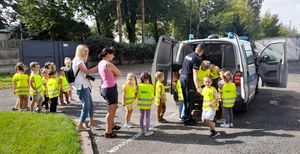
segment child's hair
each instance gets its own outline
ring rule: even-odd
[[[72,62],[71,58],[69,57],[65,57],[64,62],[64,63],[67,67],[67,64],[71,64]]]
[[[49,76],[53,76],[56,75],[57,72],[55,71],[51,71],[49,74]]]
[[[180,76],[180,73],[178,71],[174,71],[176,72],[173,72],[173,77],[178,80]]]
[[[210,68],[210,61],[206,60],[204,60],[201,65],[202,67],[207,69]]]
[[[44,66],[45,68],[50,70],[51,68],[51,61],[50,63],[49,61],[45,63]]]
[[[150,84],[152,84],[152,81],[150,73],[146,72],[142,72],[141,74],[140,81],[141,79],[141,83],[145,83],[145,80],[148,79]]]
[[[15,71],[17,71],[15,72],[20,71],[24,72],[25,70],[25,66],[22,62],[18,62],[15,66]]]
[[[30,68],[31,70],[40,64],[37,63],[39,62],[31,62],[30,64]]]
[[[50,70],[43,67],[41,70],[42,75],[43,74],[48,73],[49,75]]]
[[[210,80],[211,83],[212,81],[211,77],[207,76],[208,77],[204,77],[204,82],[206,79]]]
[[[155,73],[156,80],[157,79],[159,79],[164,76],[163,72],[159,71]]]
[[[64,69],[65,71],[65,69],[66,68],[62,67],[60,69],[60,75],[66,76],[65,75]]]
[[[132,75],[135,81],[136,87],[137,85],[137,79],[135,73],[131,72],[130,71],[127,75],[127,79],[131,74],[131,77]]]
[[[228,83],[228,82],[232,82],[233,78],[233,76],[231,72],[230,71],[226,71],[224,74],[224,81]]]

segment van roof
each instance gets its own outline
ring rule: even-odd
[[[181,41],[184,43],[190,43],[194,44],[192,43],[203,42],[220,42],[224,41],[225,42],[229,42],[235,44],[237,43],[235,39],[233,39],[226,37],[220,37],[222,38],[211,39],[205,38],[207,39],[201,39],[187,40]],[[241,42],[247,42],[249,41],[242,40],[238,40]]]

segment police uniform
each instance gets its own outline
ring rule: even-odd
[[[194,84],[193,75],[193,69],[199,70],[200,65],[201,63],[201,59],[197,53],[193,52],[185,56],[182,66],[181,74],[180,75],[180,79],[184,101],[185,110],[183,119],[184,117],[185,122],[191,121],[192,120],[192,116],[191,113],[194,105],[192,100],[193,98],[192,94],[191,96],[191,91],[195,91],[193,92],[192,93],[195,93],[196,92],[196,88]]]

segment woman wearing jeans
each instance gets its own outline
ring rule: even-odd
[[[114,125],[114,119],[116,111],[118,107],[118,98],[117,83],[116,81],[117,77],[121,76],[121,72],[115,65],[111,63],[114,57],[114,50],[110,48],[104,48],[100,54],[99,56],[102,60],[99,62],[98,66],[98,70],[100,75],[102,79],[101,89],[100,92],[103,97],[107,102],[108,107],[107,111],[106,120],[106,131],[104,135],[104,137],[108,138],[112,138],[117,136],[113,131],[113,130],[117,130],[121,128],[122,127]]]
[[[80,122],[77,128],[77,130],[81,131],[84,130],[88,130],[83,126],[83,122],[84,124],[86,119],[89,116],[90,119],[89,124],[90,127],[99,128],[99,127],[94,120],[93,117],[94,106],[93,101],[91,95],[91,85],[89,79],[86,78],[86,75],[94,72],[97,70],[97,66],[94,67],[90,69],[87,69],[85,63],[86,62],[88,58],[89,50],[87,46],[85,45],[78,45],[76,49],[75,59],[74,57],[73,62],[72,68],[75,75],[76,76],[75,81],[75,87],[79,96],[79,98],[82,104],[82,108],[80,118]]]

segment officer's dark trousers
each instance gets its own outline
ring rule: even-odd
[[[192,117],[191,113],[193,109],[194,104],[192,100],[193,98],[191,97],[195,96],[192,94],[195,93],[196,89],[194,84],[193,79],[192,77],[189,77],[185,75],[181,75],[180,78],[180,79],[182,90],[183,95],[184,99],[184,103],[185,109],[183,118],[184,122],[193,120]]]

